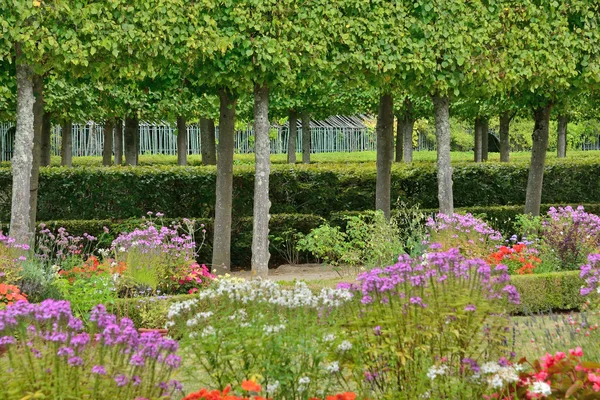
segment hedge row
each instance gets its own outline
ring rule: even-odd
[[[511,307],[510,312],[515,315],[526,315],[551,311],[578,311],[586,301],[579,293],[582,282],[577,271],[517,276],[511,276],[511,282],[517,289],[521,296],[521,305]],[[119,315],[131,318],[138,327],[157,328],[163,327],[166,320],[166,315],[169,305],[175,302],[187,300],[196,297],[195,295],[179,295],[162,298],[146,298],[118,299],[113,306],[113,311]]]
[[[108,247],[120,232],[128,232],[139,226],[144,221],[140,219],[116,220],[105,219],[103,220],[68,220],[44,222],[48,227],[54,230],[63,227],[72,234],[80,236],[86,233],[96,236],[99,240],[99,247]],[[277,214],[271,215],[270,226],[270,236],[284,238],[287,232],[298,232],[306,234],[323,223],[328,222],[333,225],[345,227],[345,216],[361,214],[357,211],[332,213],[327,220],[319,215],[305,214]],[[517,215],[522,214],[523,206],[499,206],[497,207],[477,207],[456,209],[456,212],[469,212],[478,216],[485,220],[494,228],[502,232],[506,238],[517,232],[514,225]],[[232,225],[231,261],[234,267],[246,267],[250,266],[252,235],[252,217],[235,218]],[[203,224],[206,231],[203,245],[199,251],[199,261],[209,262],[212,258],[213,219],[201,218],[196,220],[198,225]],[[288,262],[278,250],[284,250],[272,240],[270,266],[276,266]],[[600,215],[600,204],[582,204],[587,211],[595,214]],[[420,211],[427,215],[432,215],[436,213],[437,209],[424,209]],[[196,234],[196,242],[202,242],[203,235],[200,228]],[[553,205],[542,205],[542,212],[546,211]],[[109,228],[109,234],[104,233],[104,227]],[[164,221],[171,222],[171,218]],[[0,229],[5,228],[0,225]]]
[[[63,219],[122,219],[142,216],[148,211],[160,211],[172,217],[212,218],[214,213],[216,168],[212,167],[185,167],[158,166],[154,167],[77,168],[71,169],[52,167],[41,170],[38,210],[38,220]],[[376,171],[374,163],[328,163],[311,165],[273,165],[270,188],[273,214],[291,213],[312,214],[328,217],[331,213],[347,210],[361,211],[374,208]],[[490,163],[481,164],[459,163],[454,166],[454,198],[456,207],[524,204],[528,167],[522,164]],[[552,162],[547,165],[544,180],[543,203],[600,203],[600,161],[582,159]],[[392,175],[392,199],[399,199],[408,204],[418,204],[423,208],[434,208],[438,207],[436,171],[434,164],[394,165]],[[254,181],[254,169],[250,166],[235,166],[234,173],[233,213],[237,216],[252,216]],[[8,221],[10,212],[11,174],[9,169],[0,167],[0,221]]]

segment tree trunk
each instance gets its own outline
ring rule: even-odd
[[[402,161],[403,157],[403,144],[404,146],[403,132],[401,118],[400,116],[397,117],[396,132],[395,155],[395,162],[398,163]]]
[[[376,183],[376,193],[375,206],[376,210],[381,210],[386,218],[390,219],[391,193],[391,168],[393,160],[393,153],[394,149],[393,140],[393,123],[394,119],[393,110],[393,98],[391,94],[387,94],[380,97],[376,131],[377,139],[377,155],[376,166],[377,170]]]
[[[39,184],[39,175],[41,163],[42,130],[44,111],[43,80],[43,76],[35,75],[33,79],[35,101],[33,106],[34,122],[34,139],[32,155],[32,166],[30,178],[30,192],[29,203],[30,201],[29,214],[30,218],[29,225],[30,238],[33,239],[35,232],[37,213],[37,204]]]
[[[499,128],[500,144],[500,162],[509,162],[510,156],[509,128],[511,118],[508,111],[504,111],[500,116]]]
[[[268,275],[268,264],[270,256],[269,251],[269,242],[268,238],[269,230],[269,212],[271,204],[269,198],[270,152],[269,128],[270,129],[268,118],[269,92],[268,87],[255,84],[254,93],[254,124],[255,146],[255,176],[253,222],[252,256],[251,261],[252,271],[257,277],[265,279]]]
[[[138,152],[139,148],[138,146],[139,142],[137,138],[135,138],[139,136],[138,128],[139,124],[137,117],[133,116],[134,117],[127,116],[125,119],[125,128],[124,132],[125,140],[125,161],[126,165],[135,166],[137,165],[138,157]]]
[[[482,145],[481,158],[483,162],[488,161],[489,145],[489,121],[487,117],[482,117]]]
[[[177,147],[178,165],[183,166],[187,165],[188,141],[188,137],[186,123],[186,118],[179,116],[181,117],[177,117]]]
[[[103,165],[108,166],[112,165],[113,143],[113,135],[114,119],[106,119],[104,126],[104,132],[103,137],[104,141],[103,148]]]
[[[51,130],[52,126],[51,121],[51,116],[49,112],[44,112],[42,117],[41,138],[41,143],[40,166],[50,166],[51,162]]]
[[[70,168],[72,167],[72,122],[69,120],[65,120],[62,125],[61,140],[61,166],[64,166]]]
[[[311,139],[311,134],[310,123],[311,119],[309,114],[305,112],[301,113],[302,137],[302,163],[306,164],[310,163]]]
[[[123,159],[123,120],[120,118],[115,118],[115,128],[114,147],[115,165],[122,165]]]
[[[12,176],[13,174],[10,231],[10,236],[19,244],[29,243],[29,227],[30,217],[29,213],[30,201],[30,184],[34,135],[34,119],[33,110],[35,98],[33,84],[33,71],[30,66],[18,63],[16,67],[17,89],[17,108],[15,142],[12,163]],[[17,45],[17,54],[19,50]]]
[[[213,119],[201,118],[200,122],[202,165],[217,165],[216,149],[215,132],[215,127]]]
[[[219,140],[217,166],[216,189],[216,200],[214,224],[213,250],[212,261],[212,273],[223,274],[230,272],[230,257],[232,214],[233,166],[235,119],[235,113],[236,99],[223,88],[220,92]]]
[[[413,160],[413,134],[415,121],[413,117],[412,113],[405,116],[402,121],[402,125],[403,133],[402,132],[403,140],[403,156],[402,158],[404,163],[411,163]]]
[[[558,134],[557,143],[557,158],[566,158],[566,151],[567,143],[566,139],[567,135],[568,117],[567,115],[559,115],[558,119],[558,123],[557,136]]]
[[[437,157],[438,197],[440,212],[445,214],[452,215],[454,210],[453,206],[452,171],[450,151],[450,144],[451,140],[450,135],[449,110],[449,99],[447,96],[435,95],[432,98],[434,106],[437,148]]]
[[[288,142],[287,159],[287,163],[292,164],[296,164],[296,155],[297,129],[297,112],[290,109],[289,114],[289,127]]]
[[[474,162],[478,163],[482,162],[483,133],[483,129],[482,118],[478,116],[475,120],[474,131]]]
[[[539,216],[541,201],[544,169],[546,153],[548,145],[549,131],[549,122],[552,105],[536,108],[534,111],[535,124],[532,136],[533,140],[531,160],[527,186],[524,214],[530,214],[535,216]]]

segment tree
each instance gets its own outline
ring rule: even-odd
[[[498,17],[503,26],[498,38],[503,50],[500,58],[507,86],[511,91],[516,92],[518,101],[525,106],[531,108],[535,123],[532,137],[533,141],[532,152],[526,195],[525,213],[539,215],[541,202],[545,159],[548,144],[549,124],[552,109],[560,93],[569,90],[580,90],[598,85],[600,78],[598,71],[598,58],[600,54],[600,44],[599,15],[596,5],[583,0],[564,3],[547,0],[545,1],[526,1],[519,5],[510,4],[502,9]]]

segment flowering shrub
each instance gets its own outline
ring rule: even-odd
[[[239,397],[229,393],[232,391],[230,386],[229,386],[221,391],[217,390],[210,391],[206,389],[201,389],[200,391],[188,394],[183,400],[266,400],[266,398],[261,396],[255,395],[252,397]],[[259,393],[261,390],[261,386],[253,381],[243,381],[241,385],[242,390],[252,393]],[[330,396],[326,396],[324,400],[356,400],[356,394],[352,392],[346,392]],[[320,400],[318,397],[312,397],[308,400]]]
[[[15,239],[5,236],[0,230],[0,282],[12,284],[16,282],[20,279],[19,272],[20,274],[20,263],[26,260],[25,253],[30,247],[26,244],[19,244],[15,242]]]
[[[352,296],[347,290],[325,288],[315,295],[302,281],[290,288],[285,288],[271,281],[218,278],[208,288],[199,292],[196,298],[174,304],[169,308],[167,327],[171,333],[182,337],[180,342],[183,350],[193,358],[188,369],[207,387],[215,387],[223,391],[229,384],[239,385],[248,376],[262,376],[267,396],[285,400],[306,400],[318,390],[332,392],[342,376],[342,365],[334,358],[326,358],[326,350],[336,338],[337,331],[334,324],[340,307],[348,302]]]
[[[81,236],[76,236],[72,235],[63,227],[58,228],[55,234],[44,224],[39,225],[40,230],[37,238],[36,255],[38,259],[50,265],[60,264],[64,269],[68,269],[72,266],[76,265],[93,253],[94,248],[94,244],[97,240],[97,238],[86,233]]]
[[[163,283],[169,285],[171,276],[176,276],[175,270],[182,265],[191,265],[195,260],[195,252],[196,244],[191,233],[179,234],[180,225],[156,227],[152,221],[147,221],[143,228],[137,228],[129,233],[122,233],[112,242],[111,249],[117,262],[125,261],[127,268],[124,275],[139,285],[146,286],[154,290],[168,288],[158,288]],[[193,233],[193,221],[183,220],[189,229]]]
[[[2,283],[0,283],[0,308],[4,308],[7,305],[13,304],[13,302],[20,301],[27,301],[27,297],[26,294],[22,293],[18,287],[14,285],[10,285]]]
[[[555,269],[568,270],[574,270],[584,263],[588,255],[600,249],[600,217],[586,212],[581,205],[575,209],[568,207],[550,208],[546,217],[541,223],[539,251],[544,261],[553,265]]]
[[[531,369],[520,373],[515,383],[506,387],[490,396],[486,396],[487,399],[495,398],[510,399],[534,399],[538,398],[555,399],[573,398],[578,399],[594,399],[600,397],[600,364],[582,361],[583,351],[580,347],[569,350],[569,355],[558,351],[554,355],[548,354],[530,364],[526,359],[519,360],[521,365],[529,365]]]
[[[401,392],[408,398],[417,398],[424,394],[418,382],[423,379],[423,375],[436,359],[444,359],[449,368],[460,370],[461,361],[468,358],[476,360],[483,354],[489,356],[506,354],[507,320],[502,314],[506,300],[517,304],[520,300],[515,288],[507,283],[510,278],[504,265],[490,267],[483,259],[466,259],[456,248],[445,252],[428,253],[421,257],[400,256],[397,264],[383,268],[377,268],[359,275],[355,285],[341,284],[355,293],[355,299],[343,325],[346,329],[349,345],[340,362],[358,366],[354,369],[355,379],[365,393],[378,393],[381,399]],[[448,393],[438,392],[443,399]]]
[[[459,214],[448,215],[441,213],[437,213],[434,218],[429,217],[426,225],[429,232],[426,239],[431,243],[436,243],[441,249],[446,250],[453,248],[460,248],[463,253],[469,256],[476,256],[480,257],[487,256],[494,247],[502,242],[502,235],[490,227],[483,221],[475,217],[469,213],[463,215]]]
[[[139,335],[132,322],[124,317],[119,321],[101,305],[94,308],[90,320],[92,324],[89,332],[83,331],[83,322],[73,316],[68,301],[47,300],[39,304],[18,302],[0,311],[0,343],[4,350],[4,361],[0,362],[0,381],[5,399],[20,399],[28,392],[34,398],[65,399],[69,398],[114,399],[156,398],[170,395],[182,387],[177,381],[169,380],[173,372],[182,361],[175,353],[178,347],[177,341],[162,338],[156,333],[146,333]]]
[[[191,265],[187,265],[177,268],[174,275],[171,278],[174,284],[163,291],[168,294],[186,294],[184,293],[192,294],[198,292],[199,288],[207,285],[215,279],[215,277],[204,264],[200,265],[196,263],[192,263]]]
[[[580,277],[585,280],[586,285],[581,288],[580,292],[582,296],[588,295],[594,291],[600,292],[600,253],[595,254],[590,254],[588,257],[588,263],[580,267]]]
[[[489,260],[490,264],[495,265],[503,264],[507,266],[510,274],[520,274],[520,275],[533,273],[536,267],[541,263],[541,259],[537,257],[538,251],[532,248],[523,243],[518,243],[510,247],[502,246],[495,252],[490,255]]]
[[[122,275],[126,269],[126,264],[123,262],[116,263],[110,259],[101,261],[95,256],[91,256],[80,266],[76,266],[67,270],[62,269],[58,271],[59,276],[67,280],[72,284],[76,279],[88,279],[94,276],[110,275],[117,274]]]

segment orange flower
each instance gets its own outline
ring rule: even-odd
[[[258,392],[261,390],[261,386],[257,383],[251,380],[247,380],[242,382],[241,387],[243,390],[253,392]]]

